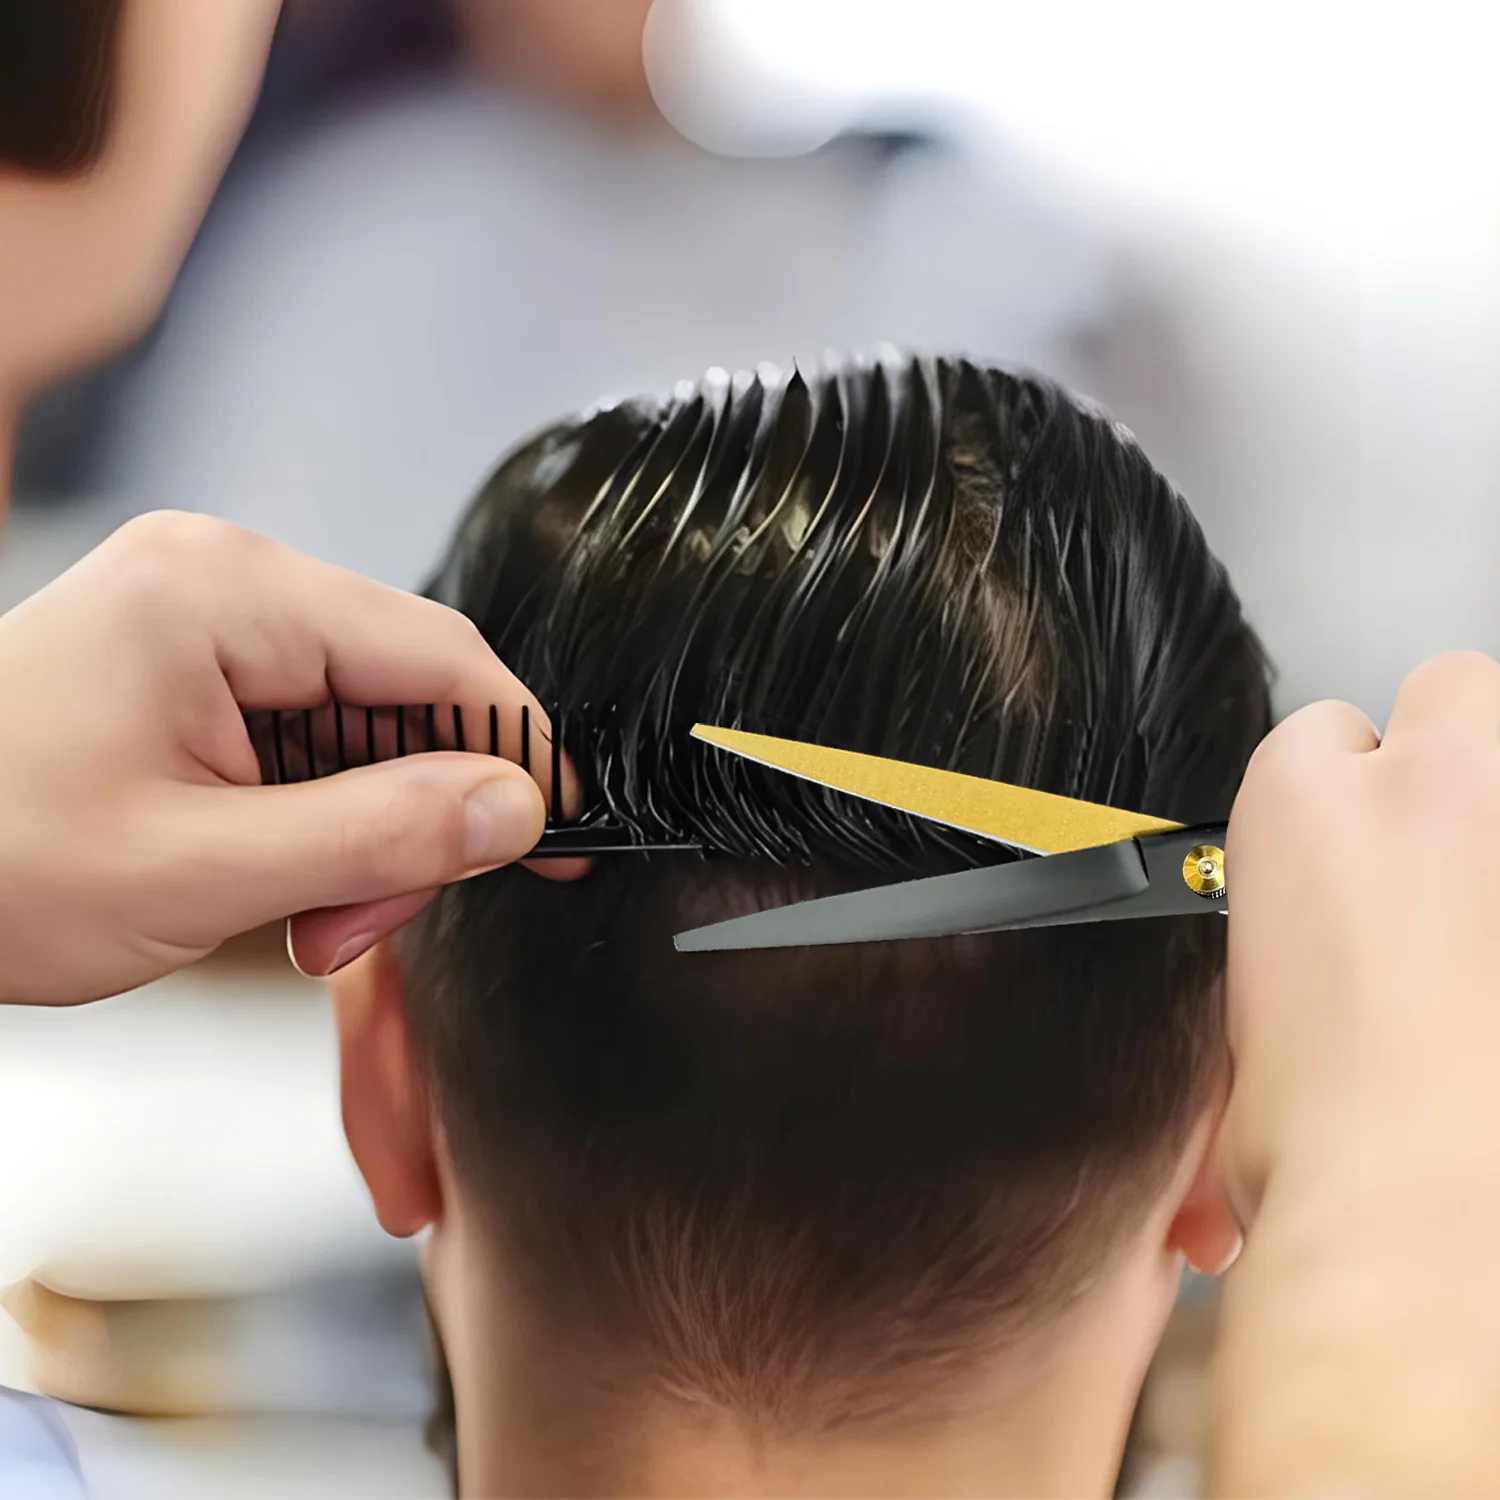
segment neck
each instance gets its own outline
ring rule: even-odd
[[[989,1367],[974,1371],[931,1412],[815,1432],[786,1433],[759,1428],[743,1415],[682,1396],[668,1398],[624,1367],[578,1356],[566,1331],[539,1322],[488,1278],[445,1279],[451,1296],[436,1298],[455,1394],[460,1486],[463,1496],[811,1496],[1109,1495],[1115,1482],[1130,1418],[1164,1312],[1147,1298],[1095,1297],[1029,1347],[1009,1346]]]
[[[817,1497],[1102,1496],[1110,1493],[1120,1460],[1135,1388],[1107,1397],[1094,1382],[1056,1378],[1021,1390],[979,1388],[957,1396],[947,1418],[808,1434],[767,1434],[738,1414],[675,1399],[589,1400],[587,1371],[541,1353],[526,1369],[511,1369],[489,1388],[510,1398],[500,1405],[486,1403],[483,1383],[458,1390],[460,1492],[468,1496],[577,1495],[741,1497]],[[471,1424],[465,1413],[499,1411],[499,1421]]]

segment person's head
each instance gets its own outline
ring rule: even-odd
[[[458,1386],[459,1447],[503,1426],[514,1455],[535,1439],[538,1412],[636,1412],[681,1432],[735,1432],[759,1456],[1003,1423],[1055,1387],[1076,1403],[1073,1449],[1113,1454],[1185,1258],[1211,1270],[1236,1240],[1209,1164],[1228,1068],[1220,991],[1225,924],[1207,916],[889,944],[715,954],[676,953],[673,933],[755,908],[1004,858],[1002,850],[729,757],[687,735],[702,720],[945,767],[1192,823],[1223,817],[1269,717],[1267,666],[1228,580],[1182,501],[1120,425],[1046,381],[960,361],[896,360],[836,366],[815,377],[708,378],[663,400],[631,400],[555,426],[511,455],[481,491],[430,591],[470,615],[520,678],[565,718],[564,740],[596,803],[643,833],[691,833],[717,852],[606,856],[573,884],[508,869],[447,889],[398,943],[361,961],[339,981],[346,1127],[385,1226],[400,1234],[432,1225],[428,1282]],[[616,1441],[597,1473],[628,1487],[652,1460]],[[509,1475],[523,1488],[553,1483],[515,1458]],[[582,1454],[584,1417],[553,1440]],[[855,1467],[854,1488],[879,1488],[879,1473]]]

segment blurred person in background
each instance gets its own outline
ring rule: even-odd
[[[1107,267],[1099,246],[1012,163],[979,159],[941,136],[846,136],[800,159],[720,159],[682,140],[655,110],[641,58],[646,0],[386,0],[378,6],[312,0],[286,12],[258,120],[181,282],[166,320],[100,426],[93,483],[112,498],[107,520],[156,505],[206,508],[386,581],[414,586],[498,445],[601,392],[667,388],[683,369],[815,360],[827,347],[963,347],[1068,376],[1070,351],[1108,321]]]
[[[544,4],[529,0],[291,0],[283,6],[259,96],[220,195],[232,198],[236,176],[339,109],[357,105],[414,79],[448,76],[460,68],[524,89],[582,99],[627,115],[651,109],[643,72],[629,65],[630,43],[621,44],[621,30],[637,39],[649,0]],[[151,348],[160,322],[123,353],[35,397],[20,431],[16,486],[23,502],[42,503],[76,497],[99,485],[100,439],[124,388]],[[89,27],[113,28],[117,3],[83,4],[63,0],[63,9],[86,40]]]

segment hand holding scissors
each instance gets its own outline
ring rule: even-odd
[[[1500,1490],[1500,1439],[1492,1416],[1500,1396],[1500,1322],[1494,1286],[1500,1251],[1500,834],[1500,664],[1473,654],[1434,659],[1407,679],[1382,742],[1365,716],[1345,703],[1320,703],[1279,725],[1252,760],[1227,827],[1185,830],[1120,811],[820,747],[705,728],[700,736],[735,752],[891,806],[1047,855],[775,909],[679,935],[685,951],[876,940],[1229,910],[1228,1004],[1237,1075],[1221,1139],[1221,1168],[1248,1232],[1246,1250],[1227,1284],[1214,1380],[1209,1493],[1494,1493]]]

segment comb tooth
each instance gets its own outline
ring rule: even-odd
[[[406,753],[405,716],[406,711],[405,706],[401,705],[396,708],[396,758],[403,758]]]
[[[427,750],[432,751],[437,749],[435,733],[435,706],[429,702],[425,709],[425,721],[427,741]]]
[[[521,724],[520,765],[523,770],[529,771],[530,763],[530,724],[529,707],[523,704],[521,710]]]
[[[455,743],[458,751],[462,752],[466,751],[466,740],[461,707],[455,703],[453,707],[453,719]]]
[[[304,727],[307,743],[307,755],[309,775],[310,779],[315,779],[319,776],[314,743],[312,710],[308,709],[303,712]]]
[[[376,756],[376,741],[374,711],[372,707],[365,707],[367,764],[374,764]]]
[[[287,784],[281,716],[280,710],[272,710],[272,721],[274,754],[277,784]]]
[[[498,710],[496,706],[492,704],[489,708],[489,754],[494,757],[499,757],[499,743]]]
[[[333,705],[334,710],[336,758],[338,771],[342,772],[348,769],[348,765],[343,718],[343,705],[336,700]]]
[[[561,718],[557,716],[554,720],[551,748],[551,794],[552,818],[554,822],[562,822],[561,753],[562,723]]]

